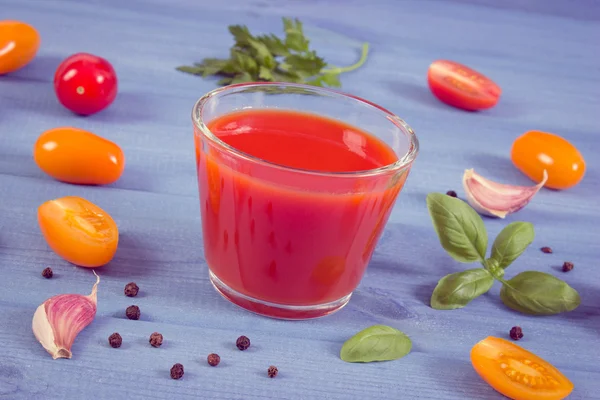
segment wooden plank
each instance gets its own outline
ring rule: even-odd
[[[559,367],[575,384],[572,399],[600,399],[600,271],[597,267],[600,214],[596,206],[600,175],[597,113],[600,108],[599,4],[588,0],[575,7],[568,1],[491,2],[482,0],[362,1],[174,1],[144,0],[89,2],[62,0],[3,0],[2,17],[26,21],[41,31],[42,43],[37,59],[23,70],[0,78],[0,338],[5,349],[0,356],[0,399],[152,399],[175,398],[238,399],[485,399],[502,398],[476,375],[468,359],[471,346],[487,336],[506,337],[511,326],[522,325],[526,337],[519,343]],[[319,52],[335,66],[354,63],[362,41],[371,42],[372,54],[365,67],[342,77],[344,90],[376,102],[403,117],[417,131],[422,149],[363,281],[347,307],[328,318],[302,322],[275,321],[247,313],[224,301],[210,286],[203,257],[190,113],[194,100],[215,87],[215,81],[182,74],[173,68],[211,56],[225,56],[231,42],[226,26],[238,22],[266,32],[281,32],[281,15],[300,17]],[[564,192],[541,191],[530,206],[505,220],[484,220],[492,238],[510,221],[523,220],[535,223],[537,237],[529,250],[506,272],[509,277],[528,268],[552,273],[564,279],[581,293],[582,305],[572,313],[550,317],[527,317],[506,309],[498,298],[499,286],[464,309],[445,312],[432,310],[427,302],[439,277],[466,268],[449,258],[438,244],[424,202],[427,192],[454,189],[461,193],[461,172],[470,167],[500,182],[531,183],[510,165],[508,154],[513,139],[528,129],[548,130],[564,135],[579,147],[588,162],[587,176],[579,186]],[[100,270],[98,318],[76,338],[73,360],[51,360],[31,334],[31,319],[35,308],[47,298],[58,293],[88,293],[94,281],[91,271],[69,266],[48,249],[36,225],[36,207],[44,201],[67,195],[81,195],[107,209],[120,225],[121,241],[115,261]],[[127,168],[121,180],[107,187],[74,187],[50,180],[31,161],[32,144],[42,131],[65,124],[87,129],[120,143],[127,155]],[[119,95],[110,109],[88,118],[75,117],[58,105],[52,90],[53,73],[62,58],[79,51],[93,52],[113,62],[119,76]],[[478,69],[498,82],[504,91],[498,107],[481,113],[464,113],[439,103],[429,92],[424,75],[430,62],[440,58],[454,59]],[[359,365],[343,363],[338,357],[341,344],[356,331],[375,323],[389,324],[407,333],[414,341],[413,353],[400,361]],[[169,367],[177,361],[185,365],[185,378],[179,382],[169,379]],[[142,290],[135,300],[122,296],[123,286],[135,280]],[[137,303],[142,311],[141,321],[126,320],[123,309]],[[239,353],[233,342],[243,333],[254,343],[249,351]],[[148,346],[148,336],[156,330],[164,335],[166,344],[157,349]],[[125,341],[121,349],[109,348],[107,337],[119,331]],[[223,364],[211,369],[204,360],[209,352],[220,353]],[[557,268],[566,260],[576,263],[574,271],[563,275]],[[277,379],[267,379],[266,368],[273,363],[281,370]],[[56,277],[47,281],[39,275],[45,266],[53,267]],[[547,256],[536,249],[547,244],[556,252]]]

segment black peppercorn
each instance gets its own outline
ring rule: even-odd
[[[510,337],[514,340],[518,340],[524,337],[523,332],[521,327],[516,326],[510,329]]]
[[[244,336],[241,336],[237,339],[236,344],[237,348],[242,351],[243,351],[249,348],[250,346],[250,341],[248,337]]]
[[[122,338],[120,334],[115,332],[116,333],[111,334],[108,339],[110,346],[114,348],[118,348],[121,347],[122,342]]]
[[[549,247],[542,247],[540,250],[544,253],[549,254],[553,253],[553,250]]]
[[[130,305],[132,306],[127,307],[126,311],[126,315],[128,319],[135,320],[139,320],[140,316],[140,311],[139,307],[135,305]]]
[[[131,282],[127,284],[124,289],[124,294],[129,297],[133,297],[137,296],[138,292],[139,292],[139,288],[135,282]]]
[[[51,268],[49,266],[42,271],[42,276],[47,279],[49,279],[53,277],[53,272]]]
[[[174,364],[170,371],[171,378],[174,379],[180,379],[184,374],[184,368],[182,364],[178,363]]]
[[[450,190],[446,192],[447,195],[453,197],[457,197],[457,193],[455,191],[451,190]]]
[[[276,377],[278,373],[278,368],[274,366],[270,366],[267,372],[269,377],[272,378]]]
[[[163,339],[163,335],[157,332],[155,332],[151,334],[149,340],[150,345],[154,347],[159,347],[162,345]]]
[[[211,366],[215,367],[216,366],[220,363],[220,357],[218,354],[212,353],[208,355],[207,360],[208,364]]]
[[[571,262],[564,262],[562,267],[562,271],[564,272],[568,272],[572,270],[574,268],[574,264]]]

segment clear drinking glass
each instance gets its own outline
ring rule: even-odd
[[[360,282],[398,195],[404,184],[418,151],[418,141],[413,131],[403,120],[381,107],[360,98],[328,89],[291,83],[246,83],[217,89],[205,95],[195,104],[192,114],[193,119],[205,258],[208,264],[210,280],[218,292],[233,303],[259,314],[282,319],[305,319],[323,316],[339,310],[345,305]],[[325,172],[287,167],[267,161],[234,148],[217,137],[209,128],[214,119],[237,111],[263,109],[289,110],[315,114],[343,122],[377,138],[394,151],[396,161],[380,168],[351,172]],[[351,132],[344,131],[344,144],[360,147],[362,138]]]

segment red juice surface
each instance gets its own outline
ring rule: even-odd
[[[225,284],[239,293],[263,301],[285,305],[316,305],[335,301],[351,293],[359,283],[396,198],[406,178],[407,170],[370,178],[356,178],[355,190],[347,191],[336,190],[341,178],[331,176],[331,190],[314,190],[273,183],[286,181],[288,175],[294,181],[292,172],[278,168],[263,168],[259,179],[252,172],[253,161],[241,159],[231,162],[232,156],[197,136],[196,142],[205,257],[211,271]],[[216,118],[208,123],[209,130],[224,142],[240,151],[273,164],[297,169],[324,172],[349,172],[375,169],[396,162],[398,158],[392,149],[381,140],[357,128],[335,120],[300,112],[264,109],[239,111]],[[370,179],[368,191],[361,189],[365,179]]]

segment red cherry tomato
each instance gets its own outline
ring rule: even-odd
[[[85,53],[77,53],[67,58],[59,65],[54,78],[54,85],[57,97],[61,104],[76,114],[87,115],[96,113],[104,109],[112,103],[117,93],[117,79],[115,71],[108,61],[100,57]]]
[[[438,60],[431,64],[428,70],[428,83],[431,91],[441,101],[452,106],[462,109],[472,111],[491,108],[496,105],[501,94],[501,88],[488,78],[477,71],[455,62],[446,60]]]

